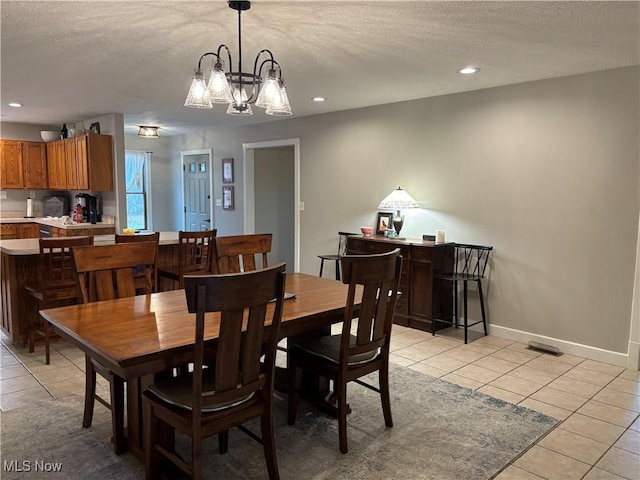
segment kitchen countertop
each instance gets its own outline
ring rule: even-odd
[[[28,255],[39,254],[39,238],[32,238],[30,239],[20,239],[0,240],[0,252],[10,255]],[[160,232],[160,236],[159,245],[169,245],[178,243],[178,232],[172,231],[167,232]],[[115,235],[96,235],[94,238],[94,244],[111,244],[115,243]],[[85,225],[81,223],[79,226]]]
[[[0,219],[0,223],[34,223],[51,226],[64,229],[77,229],[94,228],[115,227],[114,223],[99,222],[95,224],[88,223],[72,224],[64,224],[61,218],[57,217],[36,217],[32,218],[16,217],[11,218],[4,218]]]

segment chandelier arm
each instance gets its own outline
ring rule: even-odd
[[[213,56],[217,57],[219,61],[220,58],[218,54],[213,52],[205,52],[200,58],[198,64],[198,72],[201,72],[201,63],[204,58],[205,57],[210,55]]]
[[[227,45],[226,44],[222,44],[218,47],[217,54],[218,60],[221,60],[220,55],[222,48],[226,50],[228,58],[229,64],[228,69],[229,67],[229,71],[231,71],[233,66],[232,64],[232,60],[231,53]]]
[[[267,49],[263,49],[256,55],[254,63],[253,74],[256,75],[257,70],[258,72],[257,76],[261,76],[262,68],[265,63],[270,62],[272,69],[274,64],[279,65],[277,61],[275,61],[274,57],[271,51]],[[267,53],[269,56],[269,58],[261,62],[259,70],[257,66],[260,59],[263,53]]]

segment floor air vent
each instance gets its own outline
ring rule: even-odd
[[[527,349],[528,349],[545,353],[550,354],[555,356],[559,356],[563,354],[557,347],[537,342],[529,341]]]

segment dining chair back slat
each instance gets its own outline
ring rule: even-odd
[[[215,241],[216,245],[216,264],[218,273],[238,273],[242,271],[246,272],[268,267],[267,253],[271,252],[272,244],[272,233],[267,234],[252,234],[220,237],[216,237]],[[256,257],[260,257],[260,263],[256,262]]]

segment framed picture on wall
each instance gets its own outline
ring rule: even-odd
[[[376,229],[376,235],[384,235],[387,230],[393,229],[393,225],[392,221],[393,217],[393,213],[385,212],[378,212],[377,216]]]
[[[223,210],[234,210],[234,186],[223,186]]]
[[[233,183],[234,181],[233,158],[226,158],[222,160],[222,183]]]

